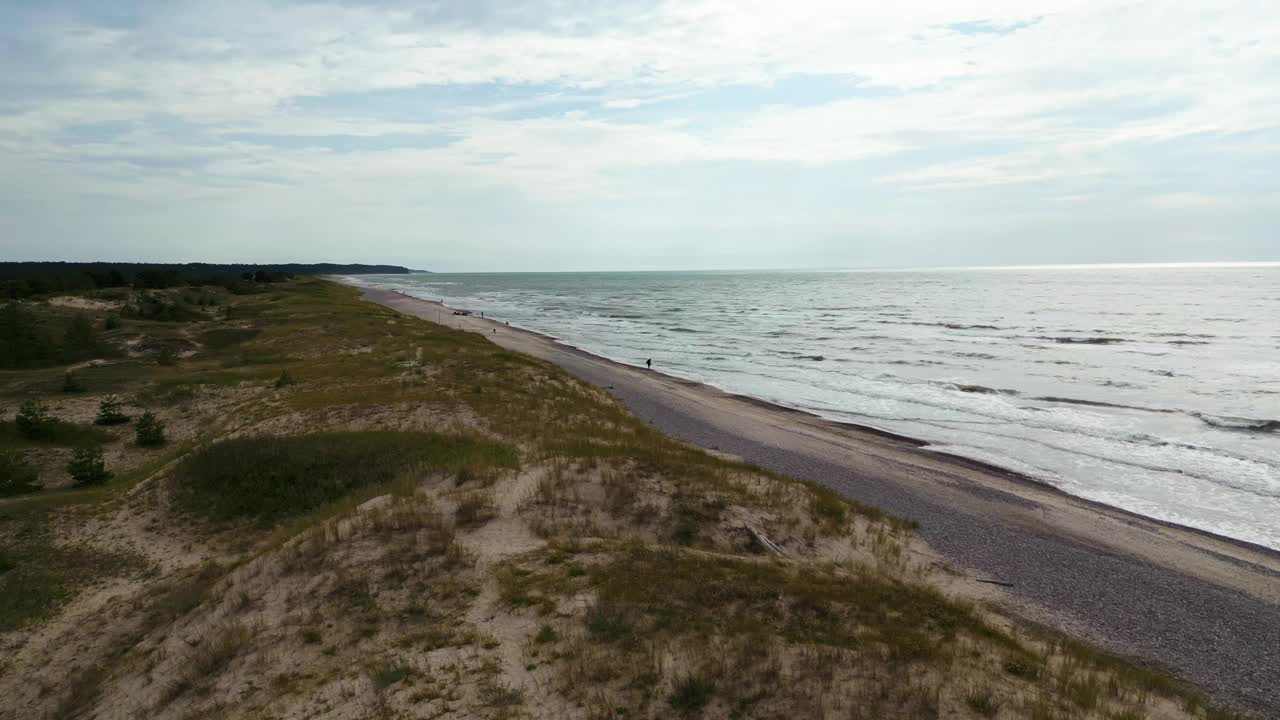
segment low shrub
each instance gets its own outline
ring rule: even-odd
[[[69,371],[64,374],[64,378],[62,388],[62,393],[80,393],[85,392],[86,388],[82,382],[71,372]]]
[[[484,492],[472,492],[466,494],[459,500],[455,514],[456,523],[461,527],[473,527],[481,525],[497,516],[496,510],[491,494]]]
[[[694,714],[700,712],[711,700],[715,691],[715,682],[711,678],[698,675],[689,675],[676,682],[669,700],[672,707],[679,714]]]
[[[626,607],[616,603],[606,602],[596,602],[587,612],[585,619],[587,630],[593,638],[607,642],[617,641],[632,634],[635,619],[632,612]]]
[[[254,338],[259,334],[260,330],[253,328],[219,328],[203,332],[199,337],[200,342],[209,350],[220,350],[236,346]]]
[[[67,465],[67,471],[78,486],[89,486],[102,485],[109,481],[113,474],[106,469],[101,448],[96,446],[88,446],[77,449],[74,453],[71,460]]]
[[[393,665],[389,663],[369,673],[374,689],[381,691],[399,682],[411,674],[411,669],[405,666]]]
[[[152,412],[146,411],[139,419],[135,427],[135,440],[137,445],[141,447],[156,447],[164,445],[167,440],[165,424]]]
[[[488,464],[515,468],[518,459],[514,448],[496,442],[431,433],[371,432],[322,433],[290,437],[261,436],[229,439],[209,446],[188,456],[174,472],[174,500],[179,508],[214,520],[253,519],[268,523],[305,512],[338,499],[359,488],[389,482],[411,470],[455,472],[466,464]]]
[[[130,418],[122,412],[123,402],[119,397],[112,395],[104,398],[100,401],[99,410],[94,422],[98,425],[106,426],[123,424],[129,422]]]
[[[1030,656],[1017,655],[1006,658],[1003,664],[1004,671],[1010,675],[1029,681],[1037,680],[1044,673],[1044,667],[1042,662],[1035,658]]]
[[[25,458],[19,451],[11,449],[0,449],[0,497],[9,496],[33,492],[39,489],[38,480],[38,472]]]
[[[162,366],[175,366],[178,361],[178,354],[173,348],[165,347],[159,350],[156,356],[157,363]]]
[[[494,677],[486,677],[481,682],[478,689],[479,697],[484,704],[494,707],[505,708],[523,704],[525,699],[523,689],[513,687],[500,683]]]
[[[196,307],[164,293],[152,292],[144,292],[138,294],[126,309],[125,314],[130,317],[139,319],[166,322],[180,322],[205,319],[205,315]]]
[[[186,383],[173,385],[157,384],[144,388],[135,395],[135,403],[141,405],[159,405],[170,406],[189,402],[195,399],[197,395],[197,386]]]
[[[22,403],[15,416],[15,425],[20,435],[28,439],[51,441],[55,438],[58,421],[48,410],[46,406],[33,400],[29,400]]]
[[[556,642],[560,638],[559,634],[555,628],[548,624],[542,624],[533,638],[533,642],[537,644],[543,644]]]
[[[65,330],[62,346],[62,353],[63,359],[72,361],[95,356],[101,348],[90,321],[84,314],[77,314],[71,321]]]

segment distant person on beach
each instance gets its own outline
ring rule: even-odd
[[[652,362],[651,358],[646,360],[646,365],[648,369],[652,369]]]

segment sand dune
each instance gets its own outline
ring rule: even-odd
[[[995,581],[1007,589],[1006,602],[1021,615],[1068,631],[1120,654],[1142,658],[1236,701],[1262,709],[1280,709],[1280,554],[1267,549],[1152,520],[1070,496],[1012,472],[932,451],[920,441],[834,422],[700,384],[613,362],[555,342],[552,338],[473,316],[454,316],[442,305],[383,290],[366,290],[366,298],[405,313],[485,334],[500,346],[553,362],[576,376],[609,390],[636,414],[675,437],[718,452],[732,454],[771,470],[820,482],[848,496],[920,523],[920,534],[944,560],[965,572],[964,582]]]

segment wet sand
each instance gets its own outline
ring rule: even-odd
[[[702,384],[611,361],[556,342],[553,338],[473,316],[455,316],[442,305],[386,290],[365,289],[365,298],[404,313],[483,334],[502,347],[555,363],[580,379],[607,389],[635,414],[674,437],[708,449],[736,456],[770,470],[819,482],[847,496],[919,523],[919,534],[947,563],[965,573],[968,582],[999,581],[1011,611],[1187,679],[1205,689],[1218,701],[1280,719],[1280,552],[1166,523],[1071,496],[1015,472],[929,450],[925,441],[832,421]]]

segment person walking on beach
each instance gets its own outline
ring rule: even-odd
[[[651,358],[646,360],[646,365],[648,369],[652,369],[652,360]]]

